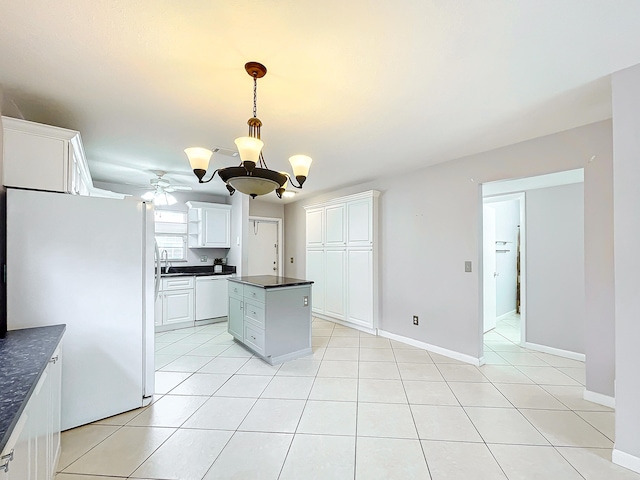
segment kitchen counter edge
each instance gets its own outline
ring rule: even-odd
[[[16,425],[38,382],[63,336],[66,329],[66,324],[55,325],[7,331],[5,338],[0,339],[0,383],[2,387],[0,394],[0,452],[4,449]]]
[[[305,280],[288,277],[272,276],[268,275],[266,276],[249,276],[228,278],[228,280],[232,282],[245,284],[261,288],[268,289],[287,287],[311,285],[315,282],[309,280]]]

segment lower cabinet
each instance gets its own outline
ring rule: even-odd
[[[244,324],[243,301],[242,296],[238,297],[230,295],[228,300],[229,304],[228,313],[228,332],[237,339],[242,340],[244,334],[243,330]]]
[[[228,332],[240,342],[271,364],[275,364],[311,354],[311,317],[310,300],[312,300],[310,285],[288,286],[267,289],[236,282],[229,282],[229,299]]]
[[[61,350],[59,346],[40,378],[7,443],[0,455],[0,480],[53,480],[60,453],[61,403]]]
[[[155,302],[155,321],[156,331],[161,331],[184,327],[195,322],[225,317],[228,313],[227,297],[228,293],[227,280],[232,275],[210,276],[179,276],[162,278],[158,297]]]
[[[155,323],[156,327],[170,327],[178,324],[193,323],[195,318],[194,308],[195,296],[195,284],[193,276],[181,276],[179,277],[162,278],[161,282],[160,291],[155,306]]]

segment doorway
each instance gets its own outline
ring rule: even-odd
[[[499,340],[505,339],[516,344],[523,344],[525,340],[524,325],[524,307],[526,290],[522,286],[526,266],[524,261],[525,241],[524,229],[525,221],[525,193],[515,193],[517,194],[488,196],[483,198],[483,333],[493,332],[484,338]]]
[[[251,276],[266,275],[273,275],[280,276],[283,270],[281,250],[282,238],[282,219],[265,217],[256,217],[250,216],[248,222],[248,256],[247,275]]]

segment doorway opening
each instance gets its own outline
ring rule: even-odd
[[[578,360],[584,360],[584,193],[584,169],[577,169],[533,177],[487,183],[482,185],[482,243],[480,248],[482,317],[481,332],[481,355],[486,363],[499,363],[501,359],[495,354],[502,352],[524,352],[533,350]]]
[[[282,219],[278,218],[250,216],[248,220],[248,255],[247,276],[268,275],[282,276],[283,269],[282,246]]]
[[[522,285],[525,280],[525,223],[525,195],[521,192],[516,194],[487,196],[483,198],[483,330],[485,340],[503,341],[505,339],[515,344],[524,344],[525,338],[526,308],[526,290]]]

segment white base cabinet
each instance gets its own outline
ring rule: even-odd
[[[366,330],[374,332],[378,326],[377,231],[377,206],[379,191],[370,191],[336,199],[320,204],[306,206],[306,278],[314,281],[313,314]]]
[[[60,452],[61,404],[61,348],[58,347],[40,378],[6,445],[0,455],[0,480],[53,480],[55,474]]]
[[[194,308],[195,284],[193,276],[179,276],[175,277],[167,277],[161,279],[160,291],[155,306],[155,321],[156,331],[166,330],[189,323],[193,324],[195,317]],[[157,314],[160,310],[161,314]]]

